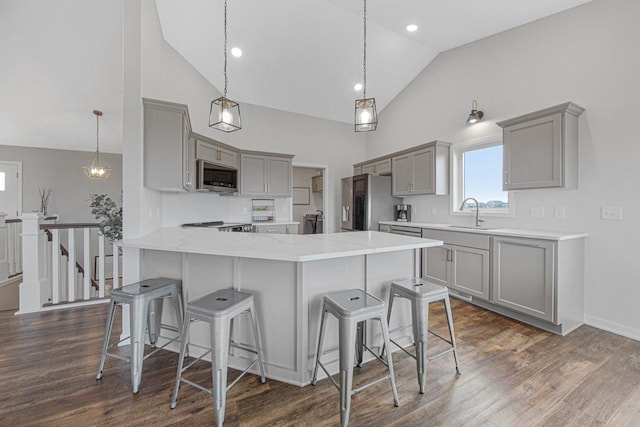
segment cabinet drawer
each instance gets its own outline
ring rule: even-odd
[[[488,250],[490,246],[490,236],[488,235],[471,233],[447,231],[422,228],[422,237],[437,240],[441,240],[448,244]]]
[[[287,225],[256,225],[256,232],[259,233],[284,234],[288,234],[287,231]]]

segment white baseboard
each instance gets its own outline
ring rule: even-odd
[[[600,329],[610,332],[629,338],[640,341],[640,329],[630,327],[613,322],[603,319],[597,317],[585,315],[584,320],[585,324]]]

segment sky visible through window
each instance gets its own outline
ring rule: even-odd
[[[508,208],[508,193],[502,190],[502,145],[498,145],[490,147],[476,150],[468,151],[464,153],[464,198],[473,197],[479,201],[481,207],[490,208]]]

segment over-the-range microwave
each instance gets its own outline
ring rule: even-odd
[[[197,190],[207,190],[217,192],[232,193],[237,192],[237,170],[228,168],[221,166],[208,163],[202,160],[199,160],[197,166]]]

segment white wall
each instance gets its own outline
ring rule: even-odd
[[[142,96],[186,104],[188,104],[193,131],[243,149],[295,154],[294,164],[328,164],[329,189],[330,193],[328,210],[334,217],[333,224],[339,224],[337,206],[339,205],[340,191],[339,178],[352,174],[352,164],[361,160],[365,156],[364,136],[354,134],[352,126],[344,124],[247,104],[241,102],[243,129],[229,134],[210,129],[208,125],[210,102],[220,96],[219,92],[163,40],[154,1],[142,0],[142,70],[141,74]],[[203,219],[220,219],[227,220],[244,218],[243,207],[247,204],[234,198],[194,194],[160,194],[160,205],[149,206],[153,221],[161,220],[163,227]],[[230,76],[229,97],[233,99],[233,86],[243,84],[234,79],[231,71]],[[153,199],[155,191],[143,189],[142,198]],[[282,209],[282,215],[291,216],[290,201],[278,203],[288,203],[286,215]],[[195,213],[207,212],[208,218],[196,217]],[[224,213],[228,213],[228,217],[219,218]]]
[[[636,266],[638,227],[636,219],[640,206],[637,190],[640,143],[637,136],[637,105],[640,98],[640,56],[638,52],[640,4],[637,0],[598,0],[579,7],[443,53],[422,72],[380,115],[378,131],[367,135],[367,159],[436,139],[458,143],[502,132],[495,122],[571,100],[587,109],[580,118],[580,182],[577,190],[529,190],[516,193],[516,217],[508,219],[487,218],[487,225],[588,232],[586,259],[586,322],[640,340],[640,274]],[[418,209],[413,220],[436,222],[471,222],[469,218],[451,217],[449,196],[418,196],[404,199]],[[465,120],[474,97],[485,114],[485,121],[473,126],[466,125]],[[623,211],[623,221],[604,221],[600,219],[601,206],[621,206]],[[530,207],[544,207],[544,218],[530,218]],[[553,217],[554,207],[565,207],[566,217],[560,220]],[[431,215],[431,207],[437,207],[437,215]]]
[[[101,153],[101,160],[110,164],[113,173],[107,180],[93,180],[86,177],[82,168],[91,162],[94,153],[79,151],[23,147],[0,145],[0,160],[22,162],[22,213],[31,212],[40,208],[39,188],[52,189],[48,207],[48,214],[60,214],[60,223],[81,222],[96,222],[95,216],[91,215],[90,200],[90,193],[107,194],[121,206],[122,178],[122,155]]]

